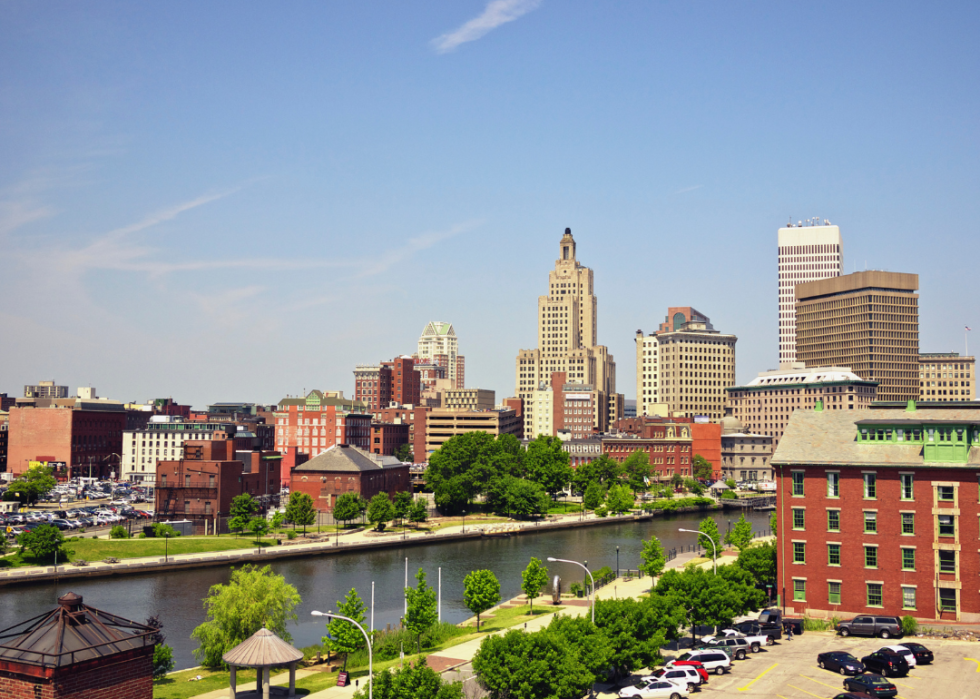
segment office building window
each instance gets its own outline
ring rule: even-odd
[[[877,568],[878,559],[877,556],[877,546],[864,546],[865,556],[865,568]]]
[[[940,573],[949,574],[955,574],[956,570],[956,551],[949,551],[941,550],[938,551],[939,559],[939,569]]]
[[[805,602],[806,600],[806,580],[793,580],[793,600]]]
[[[841,582],[828,582],[828,600],[831,605],[841,605]]]
[[[900,480],[901,500],[913,500],[913,474],[900,474]]]
[[[882,591],[883,585],[879,583],[867,583],[867,606],[872,607],[881,607],[883,595]]]
[[[864,511],[864,533],[877,533],[877,512]]]
[[[870,473],[864,473],[864,498],[868,499],[872,499],[876,498],[876,474]]]
[[[915,535],[915,517],[914,513],[901,513],[902,523],[902,535]]]
[[[902,570],[910,571],[914,571],[916,566],[915,549],[911,548],[902,548]]]
[[[805,529],[805,509],[799,508],[793,508],[793,530],[801,530]]]
[[[840,561],[841,546],[838,544],[828,544],[828,565],[833,566],[840,566],[841,562]]]
[[[835,472],[831,472],[827,474],[827,497],[839,497],[840,483],[840,474]]]
[[[903,609],[910,610],[916,610],[916,588],[914,587],[904,586],[906,587],[902,587],[902,591]]]
[[[957,607],[957,597],[955,589],[945,588],[939,588],[939,603],[940,611],[947,612],[955,612]]]
[[[938,530],[939,536],[955,536],[955,529],[954,520],[952,515],[938,515]]]
[[[806,544],[802,542],[793,542],[793,563],[805,563],[805,556]]]
[[[792,495],[795,497],[802,497],[804,494],[804,472],[792,472]]]
[[[827,510],[827,525],[828,531],[840,532],[840,510]]]
[[[938,496],[939,501],[954,501],[954,490],[953,486],[937,486]]]

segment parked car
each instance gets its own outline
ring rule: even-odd
[[[873,699],[871,696],[863,692],[845,692],[834,696],[833,699]]]
[[[678,660],[694,660],[700,662],[707,671],[720,675],[730,670],[731,666],[731,658],[725,653],[717,649],[711,650],[695,650],[689,651],[679,656]]]
[[[901,643],[898,645],[906,648],[912,652],[915,658],[917,665],[930,664],[933,662],[934,658],[933,652],[923,645],[915,642]]]
[[[878,636],[882,638],[899,637],[903,634],[900,620],[896,617],[861,615],[851,620],[839,622],[836,631],[842,636],[846,637],[851,635],[868,636]]]
[[[694,668],[683,666],[676,666],[669,668],[665,667],[654,672],[651,677],[653,679],[669,681],[681,685],[685,685],[689,688],[699,686],[702,682],[702,677]]]
[[[772,608],[760,612],[757,622],[760,626],[759,633],[764,634],[776,639],[780,638],[786,627],[791,625],[794,635],[800,635],[804,632],[803,619],[783,617],[781,610],[777,608]]]
[[[763,646],[770,645],[772,641],[769,636],[763,634],[753,635],[748,635],[732,628],[721,630],[718,635],[711,637],[712,636],[701,638],[704,643],[710,643],[715,639],[744,639],[753,653],[758,653]]]
[[[880,651],[891,651],[900,655],[905,659],[910,669],[917,665],[917,660],[913,652],[903,645],[889,645],[881,648]]]
[[[689,696],[689,690],[686,684],[676,684],[670,681],[653,678],[639,679],[632,685],[621,690],[618,696],[622,698],[629,698],[644,699],[658,697],[666,697],[670,699],[678,699]]]
[[[683,660],[674,659],[669,661],[665,664],[665,667],[682,666],[691,667],[697,671],[701,676],[703,684],[709,682],[709,674],[706,668],[699,661]]]
[[[729,650],[732,657],[738,660],[744,660],[752,649],[745,638],[736,638],[730,637],[728,638],[713,638],[709,641],[702,639],[702,643],[700,647],[706,649],[721,648]]]
[[[865,672],[865,667],[863,663],[854,656],[849,653],[841,651],[832,651],[818,654],[817,659],[818,666],[824,669],[836,671],[843,675],[855,675]]]
[[[897,695],[897,690],[896,686],[880,675],[872,673],[868,673],[845,679],[843,685],[845,690],[852,692],[861,692],[877,699],[889,699]]]
[[[889,676],[904,675],[908,674],[910,668],[908,663],[903,655],[887,649],[882,649],[865,656],[861,659],[868,671],[879,673],[883,676]]]

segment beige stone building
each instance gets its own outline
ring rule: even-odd
[[[919,362],[918,275],[879,271],[866,271],[824,280],[800,284],[795,287],[796,305],[796,356],[808,367],[847,367],[864,380],[878,382],[877,399],[883,401],[905,401],[919,399]]]
[[[729,414],[721,420],[722,430],[721,440],[722,480],[732,479],[738,482],[747,481],[774,481],[774,476],[771,461],[774,450],[772,437],[753,433],[745,430],[741,422],[731,414],[728,408]]]
[[[791,223],[778,230],[778,271],[779,363],[796,362],[796,330],[795,287],[801,283],[840,276],[843,269],[843,246],[839,227],[826,221],[821,226],[818,219],[808,219],[795,225]]]
[[[445,367],[445,378],[449,380],[451,387],[461,389],[465,387],[465,358],[458,353],[458,338],[451,323],[440,321],[432,321],[426,325],[418,341],[417,352],[418,362],[422,364],[431,364]]]
[[[771,438],[773,451],[777,447],[792,413],[799,408],[812,409],[818,399],[822,399],[827,410],[867,409],[875,399],[878,385],[875,381],[866,381],[846,367],[804,367],[802,362],[785,363],[777,370],[762,372],[748,384],[727,389],[727,406],[748,432],[760,434]]]
[[[686,417],[705,416],[719,420],[724,416],[725,397],[724,390],[735,383],[736,336],[721,333],[715,329],[707,316],[690,307],[671,307],[666,319],[655,333],[644,335],[641,329],[636,332],[637,364],[637,416]]]
[[[919,354],[920,386],[920,401],[974,401],[976,396],[975,356],[960,356],[958,352],[949,353],[923,353]]]
[[[494,408],[495,402],[495,391],[486,389],[474,388],[467,389],[451,389],[445,390],[442,396],[442,408],[452,410],[490,410]]]
[[[521,440],[523,429],[522,421],[513,409],[498,409],[482,411],[465,411],[441,409],[432,409],[426,415],[426,453],[430,454],[435,451],[451,437],[471,432],[483,432],[496,436],[503,434],[511,434]]]
[[[552,373],[565,372],[568,382],[578,382],[589,385],[606,396],[606,401],[596,408],[610,413],[622,409],[622,397],[616,398],[615,362],[605,346],[597,345],[597,299],[594,292],[593,271],[577,262],[576,245],[570,229],[566,229],[559,246],[559,258],[549,276],[548,295],[539,297],[537,318],[538,328],[538,349],[520,350],[516,360],[516,395],[525,401],[524,426],[526,436],[534,436],[536,419],[531,402],[531,393],[543,383],[550,383]],[[619,418],[620,413],[606,415],[604,422],[608,423]]]

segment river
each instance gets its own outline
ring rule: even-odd
[[[344,554],[321,555],[303,559],[272,562],[270,567],[297,588],[303,602],[297,608],[299,619],[289,627],[296,647],[316,644],[325,633],[324,620],[311,618],[311,610],[331,611],[353,586],[369,607],[372,580],[375,584],[375,629],[397,624],[403,613],[403,592],[406,555],[411,586],[419,566],[425,569],[428,582],[435,588],[440,566],[442,570],[442,620],[457,623],[471,616],[462,603],[464,577],[473,569],[488,568],[500,579],[503,600],[520,594],[521,573],[532,556],[536,556],[566,583],[582,580],[582,570],[572,565],[546,562],[548,556],[586,561],[592,571],[604,566],[617,567],[616,547],[619,546],[619,567],[636,569],[643,540],[655,534],[667,549],[696,543],[696,535],[677,532],[678,528],[697,529],[701,517],[693,513],[660,519],[523,535],[510,538],[471,540]],[[84,603],[138,622],[159,614],[178,669],[196,666],[190,632],[204,620],[202,600],[212,585],[228,582],[231,570],[219,567],[190,570],[11,587],[0,589],[0,630],[55,608],[57,597],[69,591],[83,596]],[[768,512],[746,513],[757,532],[768,531]],[[720,532],[724,533],[738,515],[714,511]]]

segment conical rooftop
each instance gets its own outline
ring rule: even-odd
[[[281,639],[272,632],[266,628],[262,628],[246,640],[222,656],[223,661],[230,665],[250,667],[258,667],[284,665],[298,661],[303,658],[303,653]]]

